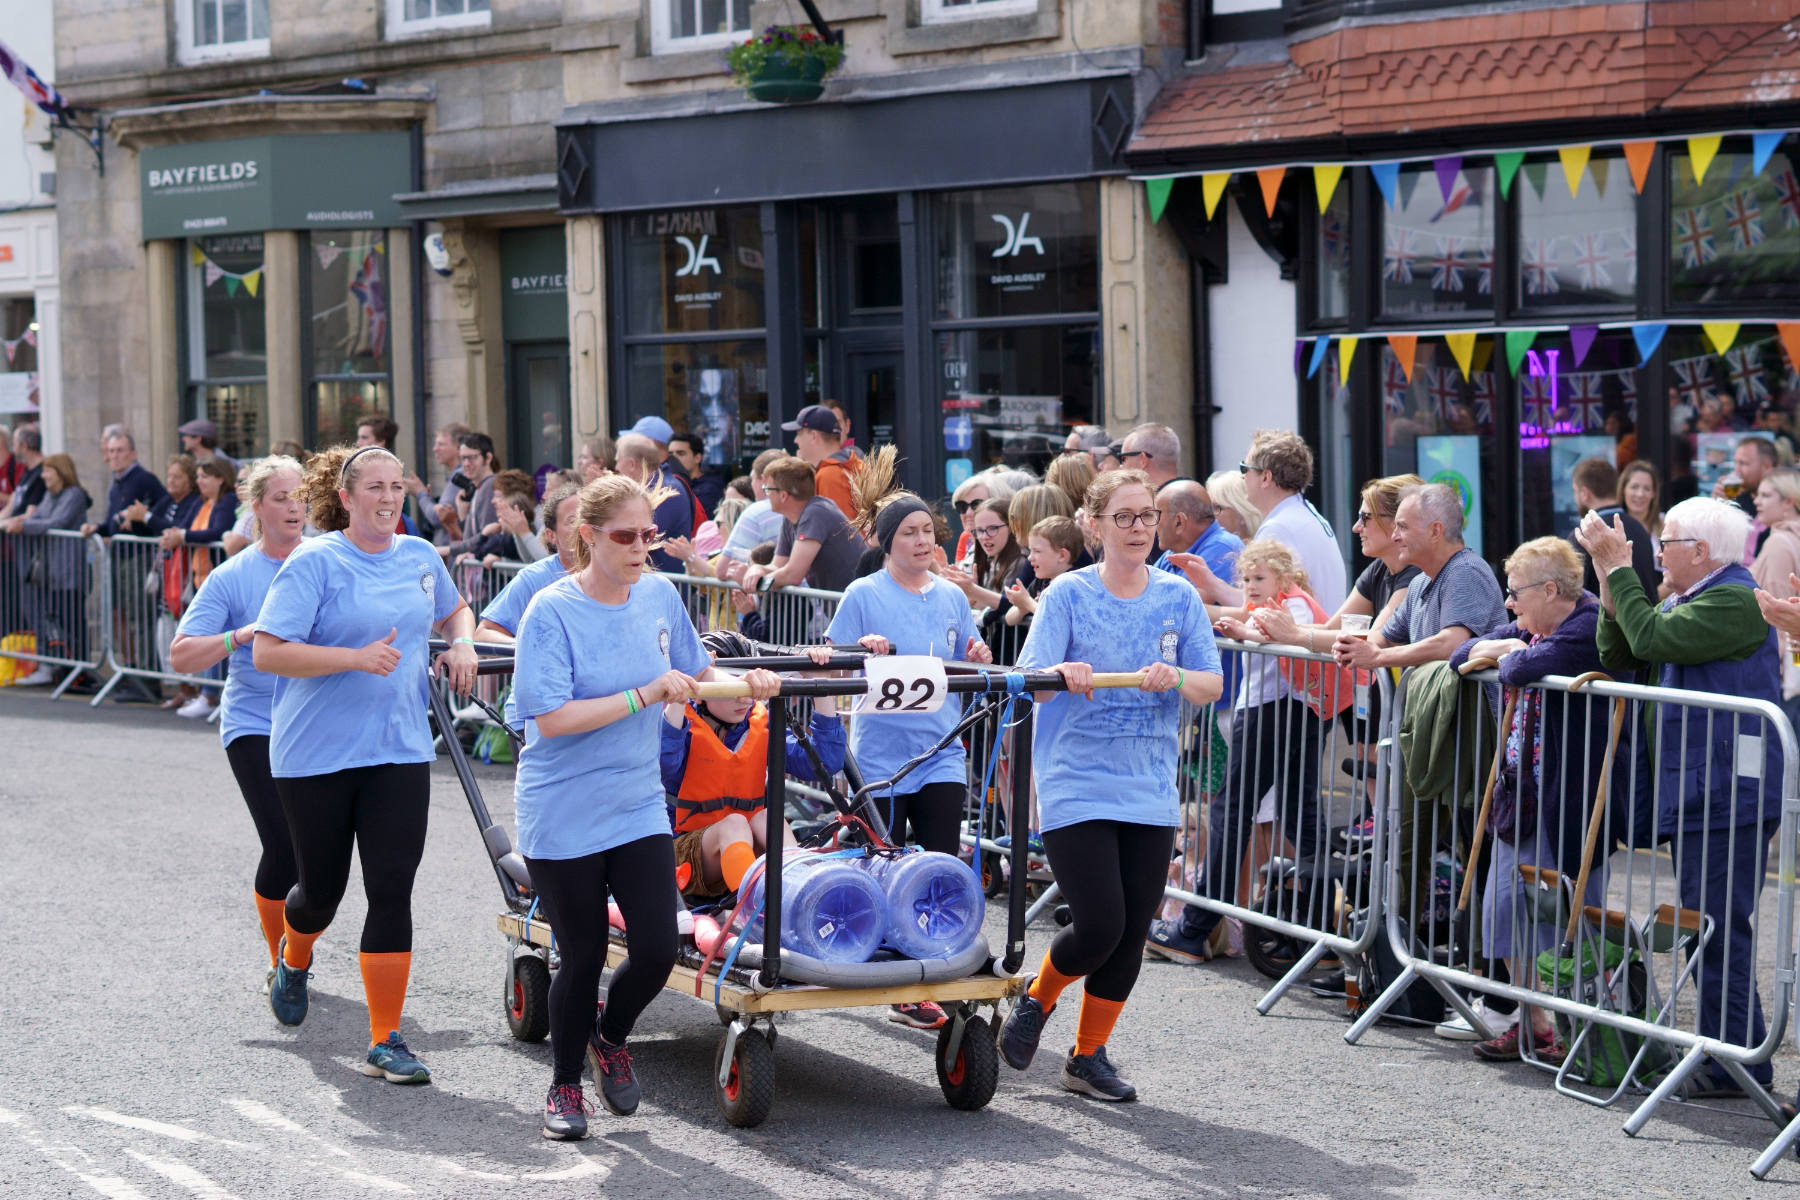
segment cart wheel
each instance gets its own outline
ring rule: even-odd
[[[1072,920],[1072,913],[1067,905],[1058,905],[1052,912],[1054,923],[1060,927],[1069,925]]]
[[[993,1029],[983,1017],[972,1017],[964,1025],[963,1036],[954,1062],[945,1062],[952,1026],[948,1023],[939,1030],[935,1054],[938,1080],[948,1103],[954,1108],[965,1111],[975,1111],[987,1106],[996,1091],[998,1072],[998,1055]]]
[[[722,1026],[729,1026],[736,1018],[738,1014],[722,1005],[715,1005],[715,1011],[719,1021]]]
[[[541,1042],[549,1033],[549,1017],[548,1012],[550,980],[547,965],[537,956],[515,957],[506,990],[507,1021],[514,1039],[527,1042]]]
[[[1007,874],[1003,866],[1000,855],[993,853],[983,853],[981,860],[981,880],[985,896],[991,899],[1003,895],[1007,889]]]
[[[723,1059],[727,1036],[722,1035],[713,1060],[713,1082],[720,1109],[729,1125],[740,1128],[756,1128],[765,1121],[772,1105],[775,1084],[774,1055],[770,1041],[750,1030],[737,1039],[727,1081],[723,1087],[718,1086],[717,1075]]]

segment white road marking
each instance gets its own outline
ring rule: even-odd
[[[20,1114],[0,1108],[0,1125],[10,1126],[21,1140],[57,1167],[72,1175],[109,1200],[148,1200],[147,1196],[125,1180],[115,1175],[95,1173],[86,1170],[74,1160],[89,1160],[89,1156],[77,1147],[53,1145],[30,1128]]]
[[[205,1200],[240,1200],[234,1194],[202,1173],[180,1162],[157,1158],[132,1149],[127,1149],[130,1155],[149,1169]]]
[[[611,1171],[590,1158],[584,1156],[579,1161],[565,1169],[525,1174],[518,1176],[521,1181],[540,1182],[559,1181],[609,1175]]]
[[[62,1111],[69,1114],[152,1133],[186,1142],[196,1142],[205,1140],[205,1135],[186,1127],[118,1113],[102,1109],[80,1106],[65,1106]]]
[[[343,1148],[335,1145],[279,1112],[257,1101],[246,1098],[232,1098],[228,1102],[242,1117],[256,1124],[304,1138],[338,1158],[354,1161],[356,1156]],[[322,1164],[348,1180],[368,1187],[389,1191],[410,1193],[412,1189],[403,1183],[351,1168]]]

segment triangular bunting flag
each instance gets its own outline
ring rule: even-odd
[[[225,271],[209,259],[205,259],[204,264],[204,286],[209,287],[226,275]]]
[[[191,247],[191,261],[193,266],[200,266],[207,261],[204,254],[197,244]]]
[[[1499,185],[1502,198],[1510,198],[1510,190],[1514,177],[1525,158],[1524,151],[1509,151],[1496,154],[1494,159],[1499,177]]]
[[[1471,332],[1445,334],[1445,341],[1466,382],[1469,378],[1471,373],[1471,364],[1477,335]]]
[[[1765,131],[1752,134],[1753,150],[1751,171],[1759,176],[1774,151],[1786,135],[1784,131]]]
[[[1305,338],[1296,338],[1294,344],[1292,369],[1297,374],[1299,372],[1303,349],[1305,345]]]
[[[1387,337],[1388,345],[1401,364],[1407,381],[1412,382],[1418,339],[1417,335],[1392,334]]]
[[[227,274],[225,277],[226,288],[228,295],[235,297],[240,285],[240,281],[239,277]]]
[[[1697,184],[1703,182],[1707,170],[1718,151],[1722,141],[1721,135],[1689,136],[1687,143],[1693,180]]]
[[[1314,178],[1318,209],[1322,212],[1330,207],[1331,201],[1344,169],[1341,163],[1314,165],[1312,169]]]
[[[1357,336],[1346,336],[1339,339],[1339,378],[1347,381],[1352,362],[1361,339]]]
[[[1640,355],[1640,366],[1646,364],[1661,342],[1668,328],[1667,323],[1645,323],[1632,326],[1632,334]]]
[[[1702,328],[1709,342],[1717,354],[1723,354],[1731,348],[1737,337],[1741,322],[1702,322]]]
[[[243,285],[252,297],[256,296],[260,280],[261,270],[256,270],[248,273],[243,277]]]
[[[1422,177],[1422,172],[1414,170],[1401,172],[1398,179],[1398,189],[1399,207],[1404,209],[1410,206],[1417,187]]]
[[[1656,144],[1654,141],[1632,141],[1623,144],[1623,151],[1628,163],[1635,190],[1641,195],[1654,156]]]
[[[1368,164],[1371,173],[1389,208],[1399,207],[1398,185],[1399,164],[1394,162]]]
[[[1578,194],[1581,178],[1591,154],[1592,147],[1588,145],[1571,145],[1558,148],[1558,153],[1572,199]]]
[[[1504,335],[1505,347],[1505,354],[1510,372],[1516,376],[1521,362],[1538,335],[1538,331],[1534,329],[1516,329],[1506,331]]]
[[[1315,340],[1307,371],[1307,378],[1311,379],[1316,375],[1326,357],[1331,339],[1327,336],[1321,336]]]
[[[1478,373],[1488,370],[1495,346],[1492,338],[1478,339],[1475,344],[1473,359],[1473,370]]]
[[[1451,155],[1434,160],[1433,165],[1443,201],[1447,203],[1451,198],[1454,192],[1456,178],[1461,170],[1463,159],[1462,155]]]
[[[1286,173],[1286,167],[1261,168],[1256,172],[1264,201],[1266,214],[1272,218],[1276,205],[1280,189]]]
[[[1150,216],[1153,224],[1159,222],[1170,197],[1174,183],[1172,177],[1144,180]]]
[[[5,355],[8,363],[10,364],[14,362],[17,351],[18,342],[14,341],[6,341],[0,340],[0,348],[4,349]]]
[[[321,269],[328,269],[344,252],[343,248],[328,242],[319,242],[315,247],[320,263]]]
[[[1205,173],[1201,177],[1204,206],[1208,221],[1212,219],[1224,190],[1230,178],[1230,172]]]
[[[1585,360],[1598,336],[1598,327],[1593,325],[1578,325],[1571,327],[1569,331],[1573,354],[1574,366],[1579,368]]]
[[[1537,197],[1542,199],[1547,181],[1548,169],[1548,163],[1539,162],[1526,164],[1523,168],[1523,173],[1528,183]]]
[[[1590,159],[1587,165],[1588,172],[1595,182],[1597,194],[1603,199],[1609,176],[1611,159],[1604,157]]]
[[[36,331],[32,328],[29,328],[21,335],[23,340],[28,344],[34,347],[38,345],[38,339]]]
[[[1800,365],[1800,322],[1778,322],[1776,325],[1777,333],[1786,352],[1790,366]]]

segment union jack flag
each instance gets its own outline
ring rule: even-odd
[[[1773,178],[1778,202],[1786,218],[1785,228],[1791,229],[1800,226],[1800,180],[1797,180],[1793,170],[1789,168],[1782,171]]]
[[[1519,379],[1521,395],[1520,417],[1522,426],[1528,426],[1531,432],[1542,432],[1550,415],[1551,377],[1527,375]]]
[[[1559,283],[1555,268],[1557,239],[1532,239],[1525,244],[1524,258],[1526,289],[1529,294],[1541,295],[1559,292]]]
[[[1320,229],[1322,247],[1327,260],[1340,264],[1347,261],[1348,246],[1345,237],[1341,218],[1336,208],[1328,209],[1322,214]]]
[[[1759,204],[1752,191],[1745,189],[1729,195],[1723,202],[1727,228],[1730,232],[1733,250],[1743,251],[1761,243],[1765,238]]]
[[[1460,292],[1463,288],[1459,253],[1462,239],[1454,236],[1436,236],[1437,255],[1433,261],[1433,273],[1431,283],[1432,289]]]
[[[367,323],[366,328],[368,351],[371,356],[380,357],[384,351],[388,322],[388,309],[380,273],[380,261],[372,248],[365,256],[348,289],[358,301]]]
[[[1477,274],[1477,290],[1479,294],[1491,294],[1493,289],[1494,259],[1494,243],[1490,240],[1478,243],[1476,264]]]
[[[1477,372],[1471,378],[1474,413],[1477,424],[1483,426],[1489,426],[1493,420],[1494,376],[1493,372]]]
[[[1401,362],[1388,351],[1384,351],[1384,371],[1383,386],[1384,406],[1385,410],[1399,416],[1405,416],[1407,397],[1411,385],[1407,379]]]
[[[1626,369],[1617,373],[1621,389],[1621,398],[1628,418],[1635,423],[1638,416],[1638,391],[1637,374],[1635,370]]]
[[[1599,431],[1604,425],[1604,408],[1601,372],[1581,372],[1567,377],[1566,397],[1568,410],[1585,431]]]
[[[1712,385],[1711,374],[1708,359],[1704,356],[1673,361],[1670,365],[1676,374],[1676,390],[1680,398],[1690,404],[1698,406],[1702,396]]]
[[[1457,383],[1457,375],[1454,368],[1434,369],[1428,370],[1428,379],[1427,396],[1430,409],[1436,416],[1443,417],[1447,415],[1451,407],[1460,401],[1460,393]]]
[[[1388,281],[1405,284],[1414,283],[1414,261],[1417,255],[1417,240],[1413,231],[1405,228],[1390,228],[1385,231],[1385,242],[1383,266],[1383,277]]]
[[[1717,256],[1716,246],[1704,209],[1695,208],[1676,213],[1673,218],[1675,237],[1681,253],[1684,266],[1690,268],[1713,262]]]
[[[1635,230],[1622,228],[1612,231],[1621,244],[1621,255],[1626,265],[1626,287],[1635,287],[1637,276],[1637,256]]]
[[[1748,407],[1754,403],[1769,399],[1771,394],[1765,380],[1760,348],[1755,344],[1733,348],[1725,354],[1731,387],[1738,400],[1740,407]]]
[[[1578,274],[1579,286],[1589,290],[1611,286],[1610,274],[1607,267],[1606,234],[1601,232],[1584,234],[1572,239],[1576,252],[1574,263]]]

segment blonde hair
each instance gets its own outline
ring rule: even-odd
[[[1272,539],[1257,539],[1245,545],[1239,554],[1236,565],[1238,579],[1240,586],[1251,570],[1259,567],[1273,574],[1283,585],[1283,591],[1301,590],[1310,591],[1310,582],[1305,570],[1294,553],[1285,545]]]
[[[1062,489],[1070,500],[1072,509],[1079,508],[1088,488],[1097,475],[1090,455],[1085,453],[1060,455],[1050,463],[1045,472],[1045,483]]]
[[[667,489],[648,489],[628,475],[614,473],[594,479],[580,488],[579,520],[581,524],[598,527],[629,503],[642,501],[654,515],[656,503],[654,496],[657,491],[667,493]],[[581,537],[578,530],[572,553],[577,570],[585,570],[591,559],[591,547],[585,538]]]
[[[1547,581],[1557,583],[1559,598],[1577,599],[1583,591],[1584,570],[1581,558],[1563,537],[1545,536],[1522,543],[1503,562],[1503,571],[1509,575],[1516,570],[1523,574],[1528,571],[1539,577],[1529,582],[1535,583]]]
[[[1622,507],[1625,503],[1624,496],[1627,485],[1633,475],[1639,473],[1647,475],[1651,481],[1652,495],[1644,524],[1653,537],[1660,537],[1663,524],[1661,505],[1661,473],[1655,465],[1639,458],[1627,464],[1619,473],[1619,487],[1618,498]]]
[[[1075,510],[1066,493],[1052,484],[1035,484],[1019,490],[1007,502],[1007,519],[1016,542],[1023,547],[1032,528],[1047,518],[1058,516],[1072,517]]]
[[[1204,487],[1216,510],[1227,507],[1236,513],[1245,526],[1245,541],[1254,537],[1262,521],[1262,514],[1250,501],[1241,474],[1234,470],[1223,470],[1214,473],[1207,478]]]
[[[1050,516],[1036,523],[1028,532],[1028,537],[1040,538],[1053,548],[1065,551],[1072,565],[1078,560],[1085,549],[1085,543],[1080,529],[1071,516]]]
[[[1408,473],[1373,479],[1365,484],[1361,492],[1361,499],[1366,508],[1376,516],[1391,522],[1396,515],[1403,491],[1408,488],[1423,485],[1425,481],[1415,474]]]
[[[238,475],[236,490],[240,503],[253,513],[253,531],[258,539],[263,535],[260,517],[254,517],[255,508],[266,496],[271,478],[283,471],[292,471],[297,477],[304,478],[304,467],[290,456],[273,454],[246,464]]]
[[[1148,475],[1139,469],[1118,468],[1100,474],[1088,487],[1085,498],[1085,508],[1091,517],[1100,518],[1115,491],[1128,486],[1140,486],[1154,494]]]
[[[1800,470],[1793,467],[1779,467],[1765,474],[1764,479],[1776,493],[1800,509]]]
[[[352,490],[365,468],[375,462],[386,461],[404,469],[399,458],[384,448],[340,445],[318,452],[307,464],[298,494],[308,509],[308,518],[313,526],[323,532],[341,531],[349,526],[349,515],[339,495],[340,490]]]

